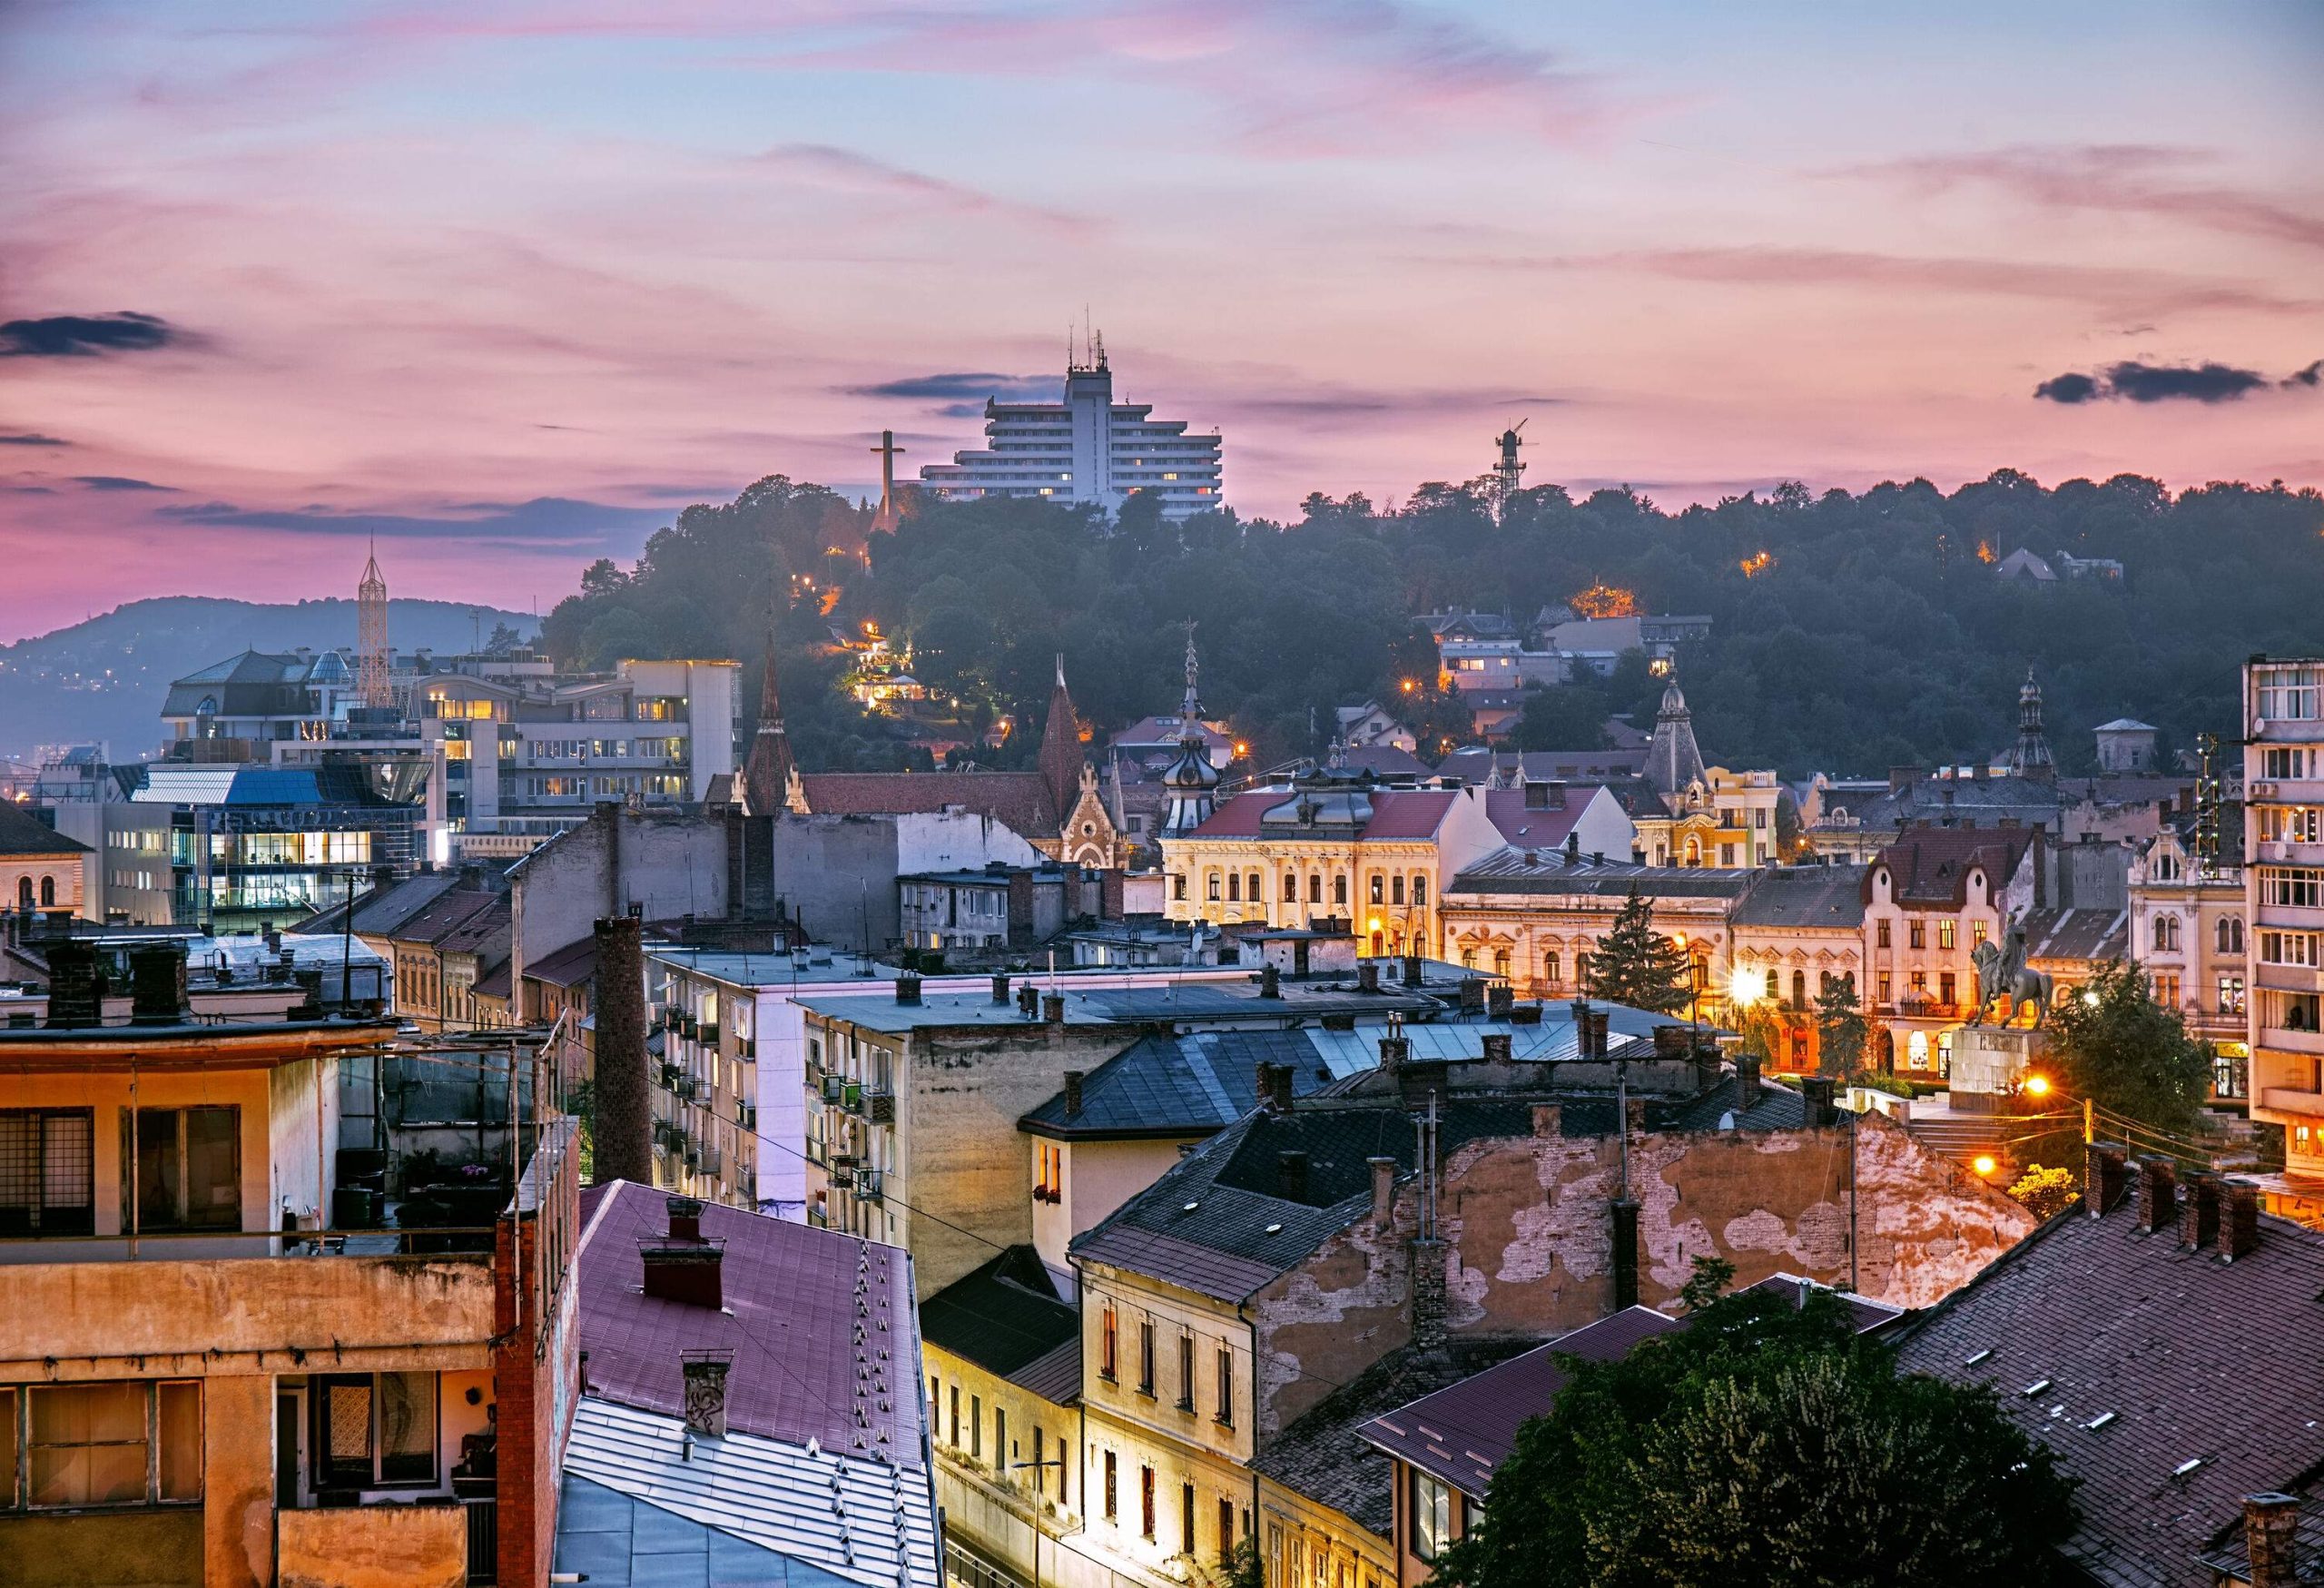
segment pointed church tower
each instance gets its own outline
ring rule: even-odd
[[[2055,767],[2044,732],[2042,694],[2031,666],[2020,692],[2020,728],[2017,742],[2007,757],[2006,769],[2013,775],[2050,783],[2055,780]]]
[[[770,626],[757,727],[744,773],[744,802],[747,814],[755,816],[772,815],[783,810],[795,769],[780,705],[776,676],[774,634]]]
[[[1705,766],[1692,730],[1690,711],[1675,680],[1665,689],[1649,748],[1644,774],[1658,793],[1668,800],[1682,793],[1691,784],[1704,779]]]
[[[1179,836],[1192,832],[1213,814],[1219,773],[1212,763],[1204,736],[1197,687],[1198,662],[1193,636],[1193,624],[1188,623],[1185,666],[1186,687],[1181,708],[1179,755],[1163,776],[1170,799],[1160,832],[1166,836]]]
[[[1057,655],[1055,681],[1037,763],[1059,824],[1065,823],[1079,798],[1083,761],[1078,722],[1063,672],[1062,654]]]

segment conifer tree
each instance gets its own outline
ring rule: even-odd
[[[1589,997],[1649,1011],[1667,1013],[1685,1010],[1693,998],[1691,963],[1685,951],[1667,936],[1653,930],[1650,901],[1632,888],[1621,911],[1590,957],[1583,988]]]

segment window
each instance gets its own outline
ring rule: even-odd
[[[2246,997],[2244,978],[2240,975],[2221,974],[2217,981],[2218,1011],[2223,1014],[2243,1014],[2246,1010]]]
[[[134,1210],[134,1228],[145,1231],[241,1228],[238,1107],[197,1108],[122,1110],[122,1204]]]
[[[1099,1373],[1101,1377],[1112,1382],[1118,1377],[1118,1315],[1114,1304],[1108,1300],[1103,1307],[1101,1317]]]
[[[1401,874],[1390,879],[1390,902],[1394,905],[1403,906],[1406,901],[1405,880]]]
[[[1925,949],[1925,923],[1917,920],[1908,922],[1908,946],[1915,950]]]
[[[1241,881],[1239,873],[1229,873],[1226,879],[1226,897],[1228,902],[1241,902]]]
[[[2152,929],[2152,947],[2158,952],[2176,952],[2180,946],[2180,922],[2176,916],[2165,914],[2154,917]]]
[[[1194,1484],[1190,1482],[1182,1484],[1181,1504],[1181,1553],[1191,1558],[1196,1553],[1196,1492]]]
[[[315,1478],[318,1488],[342,1490],[405,1485],[430,1485],[436,1481],[438,1444],[437,1376],[433,1373],[383,1373],[377,1375],[329,1375],[314,1378]]]
[[[2319,715],[2319,686],[2324,686],[2324,667],[2287,666],[2269,668],[2260,672],[2258,691],[2258,716],[2269,721],[2316,719]]]
[[[2264,906],[2303,908],[2324,908],[2324,870],[2307,868],[2280,868],[2261,867],[2258,876],[2259,901]]]
[[[950,1443],[957,1449],[961,1444],[960,1393],[959,1386],[953,1386],[950,1392]]]
[[[1970,938],[1972,951],[1987,941],[1988,932],[1987,923],[1982,921],[1975,921],[1971,922]]]
[[[2324,933],[2263,930],[2258,933],[2260,960],[2263,962],[2304,967],[2314,967],[2324,963]]]
[[[1263,902],[1262,882],[1260,873],[1254,872],[1248,874],[1246,896],[1250,902],[1256,903]]]
[[[1374,905],[1381,905],[1385,903],[1385,879],[1378,873],[1374,873],[1369,879],[1368,888],[1369,893],[1369,902]]]
[[[1753,827],[1757,830],[1765,831],[1768,826],[1768,811],[1762,807],[1753,810]]]
[[[1409,1500],[1412,1521],[1412,1553],[1420,1559],[1433,1561],[1451,1542],[1451,1489],[1443,1482],[1415,1467],[1410,1468],[1411,1484]]]
[[[1007,1438],[1007,1422],[1005,1409],[997,1404],[994,1412],[994,1466],[1003,1478],[1009,1477],[1012,1455]]]
[[[2314,754],[2306,747],[2270,747],[2262,751],[2262,776],[2272,779],[2299,779],[2307,777]]]
[[[1957,991],[1957,975],[1950,971],[1940,973],[1938,1001],[1949,1007],[1955,1003]]]
[[[34,909],[34,885],[31,876],[20,876],[17,891],[19,911],[28,912]]]
[[[2288,1031],[2311,1033],[2319,1031],[2319,995],[2310,992],[2288,992],[2262,990],[2262,1023],[2267,1027]]]
[[[92,1110],[0,1110],[0,1236],[94,1234],[94,1115]],[[0,1485],[0,1505],[10,1491]]]
[[[2240,917],[2230,916],[2220,919],[2215,929],[2216,952],[2222,954],[2241,954],[2244,951],[2244,937],[2242,924]]]
[[[1344,873],[1333,877],[1333,902],[1335,905],[1345,906],[1349,902],[1349,879]]]
[[[2314,844],[2324,842],[2324,806],[2290,806],[2263,805],[2257,810],[2259,835],[2263,842]]]
[[[1308,902],[1312,904],[1320,904],[1323,901],[1323,881],[1320,874],[1311,874],[1308,879]]]
[[[1427,883],[1425,876],[1416,875],[1412,879],[1412,903],[1416,907],[1425,906],[1427,900]]]
[[[1154,1540],[1157,1533],[1156,1475],[1155,1469],[1149,1465],[1140,1464],[1140,1535],[1149,1541]]]
[[[36,1509],[197,1502],[202,1498],[202,1444],[201,1387],[196,1381],[130,1381],[0,1387],[0,1512],[19,1504],[18,1471],[24,1475],[21,1504]],[[18,1395],[27,1397],[22,1460],[18,1460]]]
[[[1806,981],[1804,971],[1796,969],[1791,972],[1790,1006],[1795,1011],[1804,1011],[1807,1004]]]
[[[1218,873],[1213,872],[1206,874],[1206,901],[1211,902],[1220,902],[1222,897],[1222,879]]]
[[[40,902],[43,908],[53,907],[57,903],[56,895],[55,878],[52,875],[44,874],[40,881]]]
[[[1891,922],[1884,919],[1876,922],[1876,946],[1882,949],[1887,949],[1892,946],[1891,936]]]
[[[1155,1393],[1156,1373],[1156,1351],[1155,1327],[1150,1318],[1139,1323],[1139,1370],[1138,1389],[1141,1394],[1150,1396]]]
[[[1233,1359],[1230,1348],[1222,1344],[1216,1350],[1216,1419],[1220,1425],[1231,1426],[1233,1422]]]
[[[1296,903],[1298,900],[1298,880],[1295,874],[1286,873],[1282,878],[1281,901],[1285,903]]]
[[[1883,1006],[1892,1001],[1892,973],[1882,971],[1876,975],[1876,1001]]]
[[[1222,1496],[1217,1503],[1217,1558],[1221,1564],[1231,1564],[1235,1544],[1234,1525],[1234,1507],[1231,1499]]]
[[[1107,1450],[1103,1459],[1103,1514],[1108,1522],[1118,1521],[1117,1471],[1117,1455],[1111,1450]]]
[[[1544,952],[1542,963],[1542,978],[1552,990],[1561,985],[1560,978],[1561,962],[1560,954],[1554,951]]]
[[[1927,991],[1927,972],[1916,970],[1911,972],[1909,977],[1910,991],[1915,997],[1925,998]]]
[[[1938,946],[1941,950],[1951,951],[1956,947],[1956,922],[1948,919],[1938,922]]]
[[[1177,1359],[1179,1386],[1178,1408],[1191,1413],[1195,1406],[1195,1342],[1191,1334],[1180,1333],[1177,1342]]]
[[[969,1437],[969,1453],[972,1458],[982,1458],[982,1407],[980,1396],[971,1395],[970,1402]]]
[[[1172,877],[1173,895],[1174,899],[1180,902],[1186,901],[1187,897],[1187,877],[1182,873],[1174,873]]]

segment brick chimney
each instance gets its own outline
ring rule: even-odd
[[[2128,1184],[2128,1149],[2117,1144],[2100,1141],[2091,1143],[2086,1149],[2083,1198],[2091,1218],[2101,1218],[2120,1205]]]
[[[1506,1063],[1513,1060],[1512,1034],[1506,1032],[1489,1032],[1482,1036],[1482,1057],[1484,1060]]]
[[[1358,964],[1359,990],[1366,993],[1376,993],[1380,991],[1379,973],[1379,964],[1377,959],[1366,959]]]
[[[900,1005],[919,1006],[921,1002],[921,978],[916,973],[906,972],[899,974],[894,984],[895,1001]]]
[[[1366,1159],[1372,1177],[1371,1218],[1374,1228],[1384,1229],[1389,1227],[1393,1218],[1393,1192],[1398,1161],[1392,1157],[1374,1156]]]
[[[1410,1056],[1410,1040],[1401,1036],[1384,1036],[1379,1041],[1380,1068],[1390,1074],[1396,1073]]]
[[[1289,1113],[1292,1104],[1292,1071],[1289,1066],[1260,1060],[1256,1067],[1257,1094],[1260,1104],[1272,1113]]]
[[[1007,972],[997,972],[991,977],[991,993],[992,1002],[997,1005],[1007,1005],[1010,1000],[1010,979]]]
[[[674,1196],[665,1198],[665,1210],[668,1221],[667,1233],[672,1241],[701,1241],[701,1217],[704,1204],[698,1198]]]
[[[723,1438],[726,1432],[727,1380],[732,1360],[731,1350],[688,1350],[681,1353],[684,1417],[689,1433],[705,1438]]]
[[[592,1006],[597,1024],[595,1061],[596,1103],[593,1172],[597,1184],[624,1179],[649,1187],[655,1182],[652,1139],[651,1085],[647,1070],[646,1025],[639,918],[622,914],[595,922],[596,957]]]
[[[2245,1538],[2250,1567],[2250,1588],[2297,1588],[2299,1574],[2298,1541],[2299,1501],[2295,1496],[2279,1492],[2265,1492],[2246,1496],[2242,1503]]]
[[[1308,1194],[1308,1158],[1303,1150],[1285,1150],[1277,1155],[1277,1195],[1284,1199],[1305,1203]]]
[[[1486,1002],[1489,1018],[1507,1021],[1514,1001],[1513,990],[1505,983],[1495,983],[1488,987]]]
[[[1462,980],[1458,991],[1458,1005],[1461,1011],[1467,1013],[1481,1012],[1486,1008],[1485,985],[1483,979],[1472,976]]]
[[[723,1307],[722,1267],[724,1242],[697,1237],[691,1238],[641,1239],[639,1246],[643,1267],[643,1293],[649,1297],[715,1310]]]
[[[1045,1023],[1051,1025],[1062,1025],[1065,1018],[1065,999],[1061,993],[1051,993],[1042,996],[1042,1018]]]
[[[1280,972],[1278,967],[1271,962],[1262,966],[1259,980],[1259,997],[1276,1000],[1281,997],[1280,983]]]
[[[46,951],[50,972],[46,1026],[51,1029],[94,1028],[102,1024],[103,1003],[108,991],[106,974],[99,963],[94,943],[68,939],[54,942]]]
[[[1807,1102],[1807,1122],[1811,1128],[1827,1128],[1837,1123],[1838,1110],[1835,1102],[1835,1080],[1828,1077],[1810,1076],[1801,1078],[1801,1089]]]
[[[1403,981],[1404,986],[1411,989],[1417,989],[1423,985],[1423,957],[1417,952],[1407,952],[1403,961]]]
[[[2188,1173],[2181,1185],[2178,1219],[2178,1238],[2183,1250],[2196,1251],[2218,1239],[2221,1190],[2218,1177],[2200,1170]]]
[[[1734,1061],[1737,1084],[1737,1106],[1738,1110],[1748,1109],[1758,1101],[1761,1094],[1761,1058],[1756,1054],[1738,1051]]]
[[[2221,1212],[2220,1247],[2221,1260],[2234,1261],[2252,1255],[2259,1242],[2260,1187],[2247,1180],[2233,1178],[2224,1184],[2225,1196]]]
[[[129,955],[133,1005],[132,1023],[135,1025],[170,1025],[182,1022],[186,1015],[186,954],[183,943],[172,942],[132,947]]]
[[[1085,1072],[1078,1070],[1069,1070],[1063,1072],[1064,1111],[1068,1118],[1078,1117],[1082,1111]]]
[[[2176,1228],[2176,1169],[2171,1159],[2159,1155],[2142,1155],[2138,1163],[2138,1222],[2140,1229],[2157,1234]]]
[[[1592,1048],[1592,1033],[1593,1024],[1590,1007],[1586,1000],[1576,999],[1571,1006],[1576,1039],[1576,1057],[1582,1059],[1590,1059],[1597,1056]]]
[[[1445,1320],[1446,1260],[1443,1242],[1433,1239],[1415,1239],[1412,1244],[1413,1345],[1425,1351],[1443,1346],[1447,1333]]]

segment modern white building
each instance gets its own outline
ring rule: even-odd
[[[2250,1080],[2252,1119],[2285,1129],[2285,1169],[2282,1178],[2264,1177],[2270,1211],[2324,1225],[2324,657],[2284,658],[2254,657],[2243,668],[2245,914],[2248,920]]]
[[[921,488],[948,499],[961,500],[994,496],[1092,503],[1115,511],[1134,493],[1149,492],[1159,498],[1164,516],[1177,520],[1222,506],[1219,434],[1189,434],[1187,421],[1153,420],[1151,405],[1115,402],[1111,375],[1099,338],[1088,363],[1069,363],[1061,403],[987,403],[985,447],[960,451],[951,462],[922,466]]]

